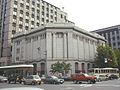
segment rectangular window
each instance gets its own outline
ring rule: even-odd
[[[39,18],[41,17],[37,16],[37,20],[41,19]]]
[[[23,27],[23,25],[21,24],[19,24],[19,28],[22,29]]]
[[[29,1],[31,0],[26,0],[27,3],[31,2]]]
[[[29,23],[29,20],[27,19],[24,21],[27,23]]]
[[[26,4],[26,9],[30,10],[29,9],[29,6],[27,5]]]
[[[16,57],[16,61],[19,61],[19,57]]]
[[[28,30],[30,28],[27,26],[25,26],[25,29]]]
[[[20,7],[22,7],[23,9],[24,5],[23,3],[22,3],[20,3]]]
[[[20,14],[23,14],[23,10],[20,10]]]
[[[31,21],[31,24],[34,25],[34,21]]]
[[[18,19],[21,21],[23,21],[23,18],[21,17]]]
[[[40,8],[40,4],[37,4],[37,7]]]
[[[14,1],[14,4],[17,5],[19,3],[16,1]]]
[[[13,8],[13,11],[16,12],[17,12],[17,8]]]
[[[20,52],[20,48],[17,48],[16,51],[17,54],[21,53]]]

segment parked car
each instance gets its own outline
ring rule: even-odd
[[[12,75],[14,76],[9,76],[8,79],[8,83],[18,83],[16,82],[21,83],[25,81],[23,79],[25,78],[22,76],[18,76]]]
[[[33,84],[31,85],[39,84],[40,86],[41,82],[41,77],[40,79],[39,75],[31,75],[27,76],[24,80],[24,84]]]
[[[118,79],[118,76],[113,74],[108,77],[110,79],[108,80]]]
[[[7,82],[8,81],[7,77],[1,76],[0,77],[0,82]]]
[[[83,74],[72,74],[71,76],[71,80],[76,83],[88,82],[89,83],[96,83],[96,77],[95,76],[91,76],[87,74],[81,73]]]
[[[99,82],[100,81],[104,81],[108,80],[108,77],[105,75],[96,75],[94,76],[98,79],[95,80]]]
[[[65,80],[63,81],[70,81],[71,80],[70,76],[63,76],[60,78]]]
[[[44,89],[33,87],[13,87],[11,88],[4,88],[0,89],[1,90],[44,90]]]
[[[47,76],[44,81],[45,84],[63,84],[64,83],[64,79],[59,79],[58,77],[54,76]]]

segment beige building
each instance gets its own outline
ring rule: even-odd
[[[27,31],[24,31],[20,33],[16,33],[13,38],[12,61],[14,63],[19,63],[17,64],[23,63],[32,64],[36,67],[35,71],[39,74],[46,74],[44,73],[50,74],[51,66],[53,64],[60,60],[60,62],[64,61],[71,64],[71,69],[69,73],[76,73],[82,71],[87,72],[88,69],[94,66],[94,60],[96,52],[96,47],[99,45],[104,45],[105,43],[105,39],[101,36],[97,34],[93,34],[86,31],[82,29],[77,27],[73,24],[67,23],[57,23],[53,24],[48,24],[44,26],[42,26],[38,28]]]
[[[0,58],[0,66],[3,65],[10,64],[11,54],[11,47],[12,49],[11,42],[11,37],[17,32],[27,31],[38,27],[43,25],[47,23],[62,22],[70,22],[67,19],[67,13],[64,12],[59,8],[45,1],[41,0],[0,0]]]

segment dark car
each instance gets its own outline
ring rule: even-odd
[[[22,80],[25,78],[22,76],[9,76],[8,79],[8,83],[12,83],[10,82],[14,83],[18,83],[16,82],[21,83],[25,80]]]
[[[44,81],[45,84],[63,84],[64,83],[64,79],[59,79],[58,77],[54,76],[47,76]]]
[[[118,76],[113,74],[109,76],[109,80],[116,79],[118,79]]]
[[[71,81],[71,80],[70,76],[63,76],[59,78],[64,79],[64,81]]]

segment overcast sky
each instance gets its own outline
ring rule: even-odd
[[[75,22],[76,26],[77,26],[84,29],[88,31],[90,31],[98,29],[107,27],[116,25],[120,24],[120,0],[44,0],[62,9],[62,7],[64,7],[64,11],[67,12],[68,16],[68,19],[71,21]]]

